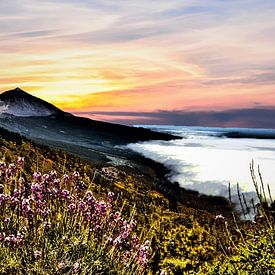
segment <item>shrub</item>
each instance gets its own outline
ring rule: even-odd
[[[253,206],[256,210],[256,214],[253,220],[246,221],[239,225],[235,221],[235,235],[238,235],[238,241],[228,228],[228,222],[220,215],[216,217],[217,226],[221,228],[224,233],[223,238],[220,242],[221,244],[227,243],[227,247],[223,245],[222,246],[224,253],[214,261],[213,265],[208,264],[207,274],[275,274],[275,234],[274,211],[274,203],[271,196],[269,186],[267,188],[269,191],[269,200],[266,193],[261,174],[258,167],[258,177],[256,177],[253,162],[251,165],[251,172],[252,178],[259,201],[257,207]],[[240,196],[240,204],[242,202]],[[243,196],[245,205],[245,198]]]
[[[0,161],[0,273],[35,274],[96,274],[104,273],[115,274],[144,273],[150,258],[150,241],[142,242],[135,232],[136,224],[132,214],[129,219],[124,218],[120,211],[115,211],[114,193],[109,192],[106,200],[96,199],[83,182],[79,180],[80,175],[77,171],[70,175],[65,174],[60,178],[55,171],[51,171],[47,174],[42,174],[38,171],[33,174],[32,180],[26,181],[24,177],[24,158],[18,158],[17,164],[12,163],[8,165]]]

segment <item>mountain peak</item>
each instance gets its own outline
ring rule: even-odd
[[[3,113],[9,114],[17,116],[49,116],[49,115],[62,113],[64,112],[53,105],[24,91],[18,87],[14,89],[4,92],[0,96],[0,114]]]

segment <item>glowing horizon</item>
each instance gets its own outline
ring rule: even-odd
[[[223,110],[259,107],[275,107],[275,58],[274,54],[275,42],[275,4],[270,1],[198,1],[160,0],[155,2],[142,0],[135,4],[131,1],[89,0],[80,1],[62,0],[57,3],[51,0],[43,0],[39,5],[33,0],[25,1],[0,1],[0,56],[1,60],[0,77],[0,92],[19,87],[37,96],[54,104],[65,111],[76,112],[147,112],[189,110]]]

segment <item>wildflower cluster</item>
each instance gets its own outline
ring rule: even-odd
[[[76,273],[94,268],[88,266],[87,261],[91,264],[102,257],[106,261],[110,260],[110,265],[121,265],[127,268],[134,268],[143,272],[149,263],[150,255],[150,241],[142,242],[136,234],[136,222],[132,217],[129,221],[123,217],[121,212],[115,211],[115,193],[109,192],[106,200],[100,200],[94,197],[91,191],[87,190],[86,185],[80,179],[79,173],[75,172],[71,175],[65,174],[59,178],[56,171],[51,171],[47,174],[42,174],[38,171],[33,174],[31,181],[26,181],[23,176],[24,158],[18,158],[17,164],[7,164],[0,161],[0,250],[8,254],[13,254],[19,257],[25,257],[24,262],[28,259],[31,261],[40,263],[40,268],[45,268],[46,259],[52,259],[56,267],[48,267],[57,270],[70,271]]]

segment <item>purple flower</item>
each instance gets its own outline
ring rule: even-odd
[[[48,174],[44,174],[42,177],[42,182],[44,183],[48,183],[50,179],[50,175]]]
[[[5,232],[0,232],[0,242],[3,242],[5,239]]]
[[[35,172],[33,175],[33,179],[36,183],[37,182],[41,180],[41,173],[39,172]]]
[[[70,181],[70,177],[66,174],[64,174],[63,177],[63,181],[66,186]]]
[[[148,241],[145,241],[144,245],[141,245],[138,255],[138,260],[139,264],[141,267],[142,268],[146,267],[149,262],[150,250],[150,241],[146,240]]]
[[[9,165],[5,172],[6,172],[6,177],[9,178],[13,176],[15,176],[16,172],[16,165],[12,163],[10,164]]]
[[[86,206],[85,202],[84,202],[81,200],[79,200],[78,205],[78,209],[83,212],[85,212]]]
[[[81,268],[80,269],[80,265],[77,261],[75,264],[74,262],[73,268],[73,272],[76,273],[80,272]]]
[[[83,181],[78,182],[76,183],[76,187],[77,191],[80,191],[84,189],[85,187],[85,185]]]
[[[132,238],[132,245],[135,247],[137,247],[139,243],[139,239],[135,234]]]
[[[4,171],[6,168],[6,163],[1,161],[0,164],[0,171]]]
[[[57,177],[57,172],[55,170],[51,170],[49,174],[51,179],[56,179]]]
[[[104,201],[100,201],[99,203],[98,201],[97,208],[98,214],[103,217],[106,215],[107,210],[107,206],[105,202]]]
[[[115,212],[114,217],[115,221],[118,221],[120,218],[120,213],[119,212]]]
[[[64,262],[62,260],[60,263],[59,261],[57,268],[58,266],[58,270],[61,270],[65,268],[66,266]]]
[[[109,192],[107,198],[110,203],[112,203],[115,197],[115,194],[113,192]]]
[[[9,224],[11,220],[9,217],[8,217],[4,219],[4,223]]]
[[[13,197],[17,198],[18,196],[19,198],[20,192],[16,189],[14,189],[13,193]]]
[[[77,181],[79,179],[80,175],[78,171],[74,171],[72,177],[74,181]]]
[[[52,225],[51,226],[51,222],[45,221],[47,222],[44,222],[43,226],[45,231],[49,231],[49,229],[50,229]]]
[[[93,195],[91,191],[87,191],[85,195],[85,200],[89,200],[89,199],[93,198]]]
[[[56,179],[53,180],[53,183],[56,188],[59,188],[60,184],[60,180],[56,178]]]
[[[24,157],[18,157],[17,162],[18,167],[21,169],[23,169],[24,165]]]
[[[74,203],[70,203],[72,204],[69,204],[68,209],[69,212],[74,212],[76,208],[76,207]]]
[[[68,190],[64,189],[61,191],[61,197],[65,199],[66,200],[68,200],[70,195],[70,192]]]

